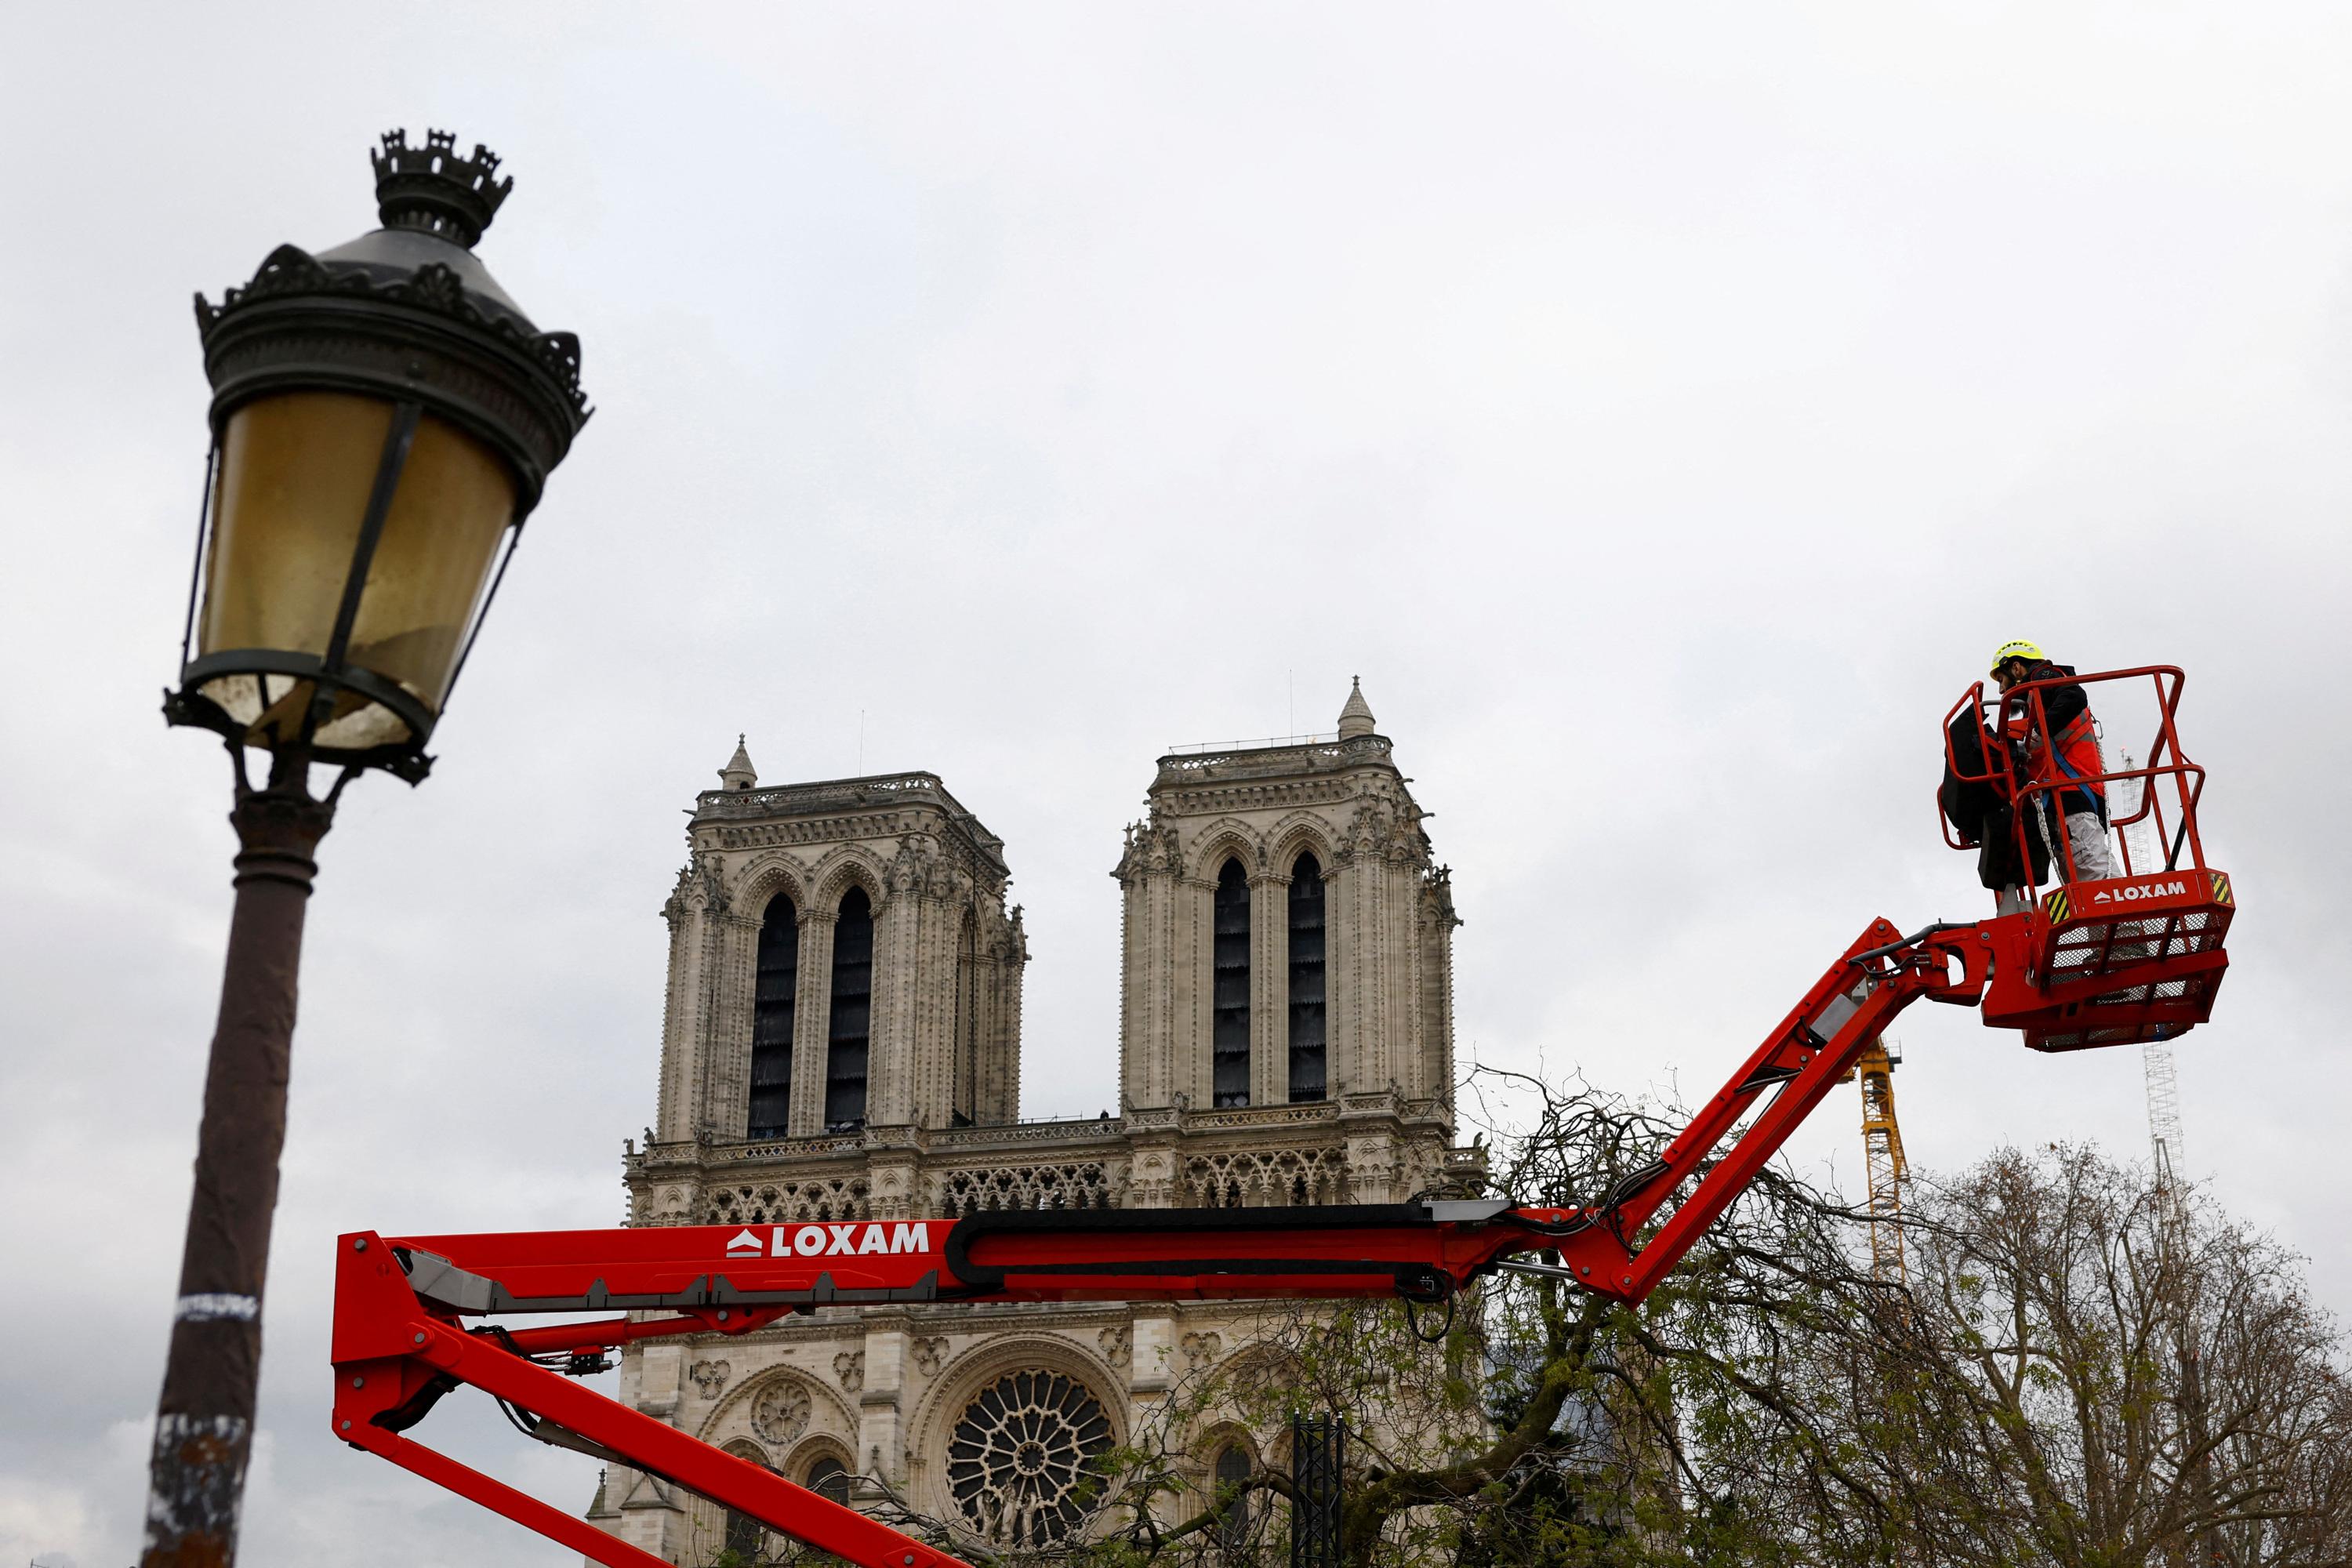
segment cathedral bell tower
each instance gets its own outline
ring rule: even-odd
[[[1331,736],[1180,752],[1158,759],[1146,820],[1128,829],[1117,872],[1125,902],[1118,1113],[1020,1122],[1019,1005],[1027,951],[1000,842],[928,772],[763,787],[742,743],[691,812],[688,861],[666,905],[670,950],[656,1129],[625,1160],[635,1225],[779,1226],[1014,1211],[1383,1203],[1478,1189],[1484,1153],[1454,1146],[1450,885],[1422,829],[1423,817],[1359,688]],[[1179,1379],[1221,1366],[1247,1374],[1263,1309],[1245,1302],[1077,1302],[997,1307],[924,1302],[824,1307],[749,1331],[631,1344],[623,1354],[619,1396],[637,1410],[855,1507],[923,1511],[993,1554],[1057,1550],[1097,1528],[1094,1462],[1150,1421]],[[717,1508],[651,1473],[611,1466],[589,1518],[680,1568],[781,1548],[757,1521]],[[1206,1506],[1212,1484],[1271,1464],[1282,1435],[1225,1425],[1195,1432],[1178,1517]]]
[[[741,740],[714,789],[698,796],[689,832],[690,858],[664,909],[672,934],[656,1142],[734,1142],[861,1132],[866,1126],[934,1129],[1015,1120],[1019,1095],[1018,1023],[1021,973],[1027,956],[1017,909],[1007,915],[1003,845],[927,772],[762,788]]]
[[[1447,869],[1434,864],[1417,806],[1357,683],[1330,737],[1173,752],[1160,759],[1145,820],[1131,826],[1115,876],[1124,890],[1120,1093],[1130,1116],[1325,1104],[1349,1112],[1406,1110],[1450,1128],[1454,1081],[1451,932],[1456,924]],[[1358,1187],[1384,1186],[1366,1170]]]

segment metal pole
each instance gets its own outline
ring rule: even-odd
[[[260,1310],[285,1130],[290,1047],[305,908],[316,871],[315,848],[332,823],[334,797],[316,801],[308,794],[308,751],[290,747],[274,755],[269,785],[256,792],[244,779],[241,751],[237,752],[236,892],[215,1035],[212,1040],[179,1289],[151,1461],[151,1484],[142,1568],[226,1568],[235,1561],[238,1517],[252,1441],[261,1346]]]

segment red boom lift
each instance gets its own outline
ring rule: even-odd
[[[332,1344],[335,1434],[614,1568],[668,1568],[660,1559],[429,1448],[407,1435],[442,1394],[465,1383],[488,1391],[539,1437],[648,1472],[866,1568],[961,1568],[959,1559],[571,1381],[607,1366],[603,1351],[667,1335],[744,1332],[820,1306],[869,1303],[1382,1298],[1433,1304],[1498,1269],[1549,1277],[1633,1304],[1647,1296],[1894,1017],[1917,998],[1980,1008],[1988,1026],[2020,1029],[2035,1049],[2065,1050],[2177,1036],[2210,1016],[2233,906],[2227,877],[2206,867],[2195,819],[2204,773],[2182,754],[2173,725],[2182,675],[2167,666],[2082,677],[2096,701],[2110,683],[2153,681],[2158,729],[2144,766],[2099,775],[2102,787],[2136,784],[2137,805],[2114,828],[2153,814],[2165,860],[2105,881],[2056,885],[2020,911],[1967,924],[1935,923],[1906,936],[1883,920],[1872,921],[1660,1155],[1589,1208],[1522,1208],[1506,1199],[1297,1208],[1013,1212],[932,1219],[389,1237],[365,1231],[340,1237]],[[2013,804],[2020,830],[2059,782],[2021,772],[2002,746],[1974,776]],[[467,1319],[591,1312],[646,1313],[542,1326],[466,1325]],[[2037,721],[2047,681],[2010,694],[2012,711]],[[1948,715],[1946,733],[1965,708],[2000,725],[1979,683]]]

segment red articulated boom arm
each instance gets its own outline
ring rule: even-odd
[[[2234,905],[2228,877],[2205,866],[2194,820],[2203,772],[2181,754],[2172,721],[2180,672],[2154,667],[2029,686],[2009,695],[2036,716],[2045,686],[2154,680],[2160,724],[2146,765],[2084,780],[2020,776],[2004,754],[1969,773],[1948,749],[1947,763],[2025,813],[2057,788],[2131,784],[2138,804],[2119,823],[2152,818],[2169,844],[2161,865],[2057,887],[2014,913],[1903,935],[1884,920],[1868,926],[1659,1156],[1587,1208],[1525,1208],[1502,1200],[1265,1209],[997,1212],[970,1217],[393,1237],[363,1231],[341,1237],[333,1331],[334,1433],[614,1568],[668,1568],[659,1558],[442,1455],[404,1435],[461,1383],[490,1392],[533,1436],[650,1473],[866,1568],[961,1568],[957,1558],[583,1386],[572,1377],[605,1369],[604,1350],[666,1335],[747,1332],[790,1314],[833,1305],[1081,1301],[1401,1299],[1435,1304],[1498,1269],[1553,1278],[1631,1304],[1645,1299],[1895,1017],[1919,997],[1979,1008],[1988,1026],[2019,1029],[2036,1049],[2059,1050],[2177,1036],[2210,1016]],[[517,1327],[466,1320],[590,1312],[663,1314]],[[1980,688],[1954,708],[1988,708]]]
[[[1990,950],[1976,927],[1936,928],[1906,940],[1883,921],[1869,928],[1657,1160],[1589,1209],[1523,1208],[1497,1199],[1295,1208],[999,1212],[957,1219],[662,1227],[403,1237],[360,1232],[341,1237],[333,1335],[336,1434],[614,1568],[657,1568],[661,1560],[405,1436],[442,1394],[465,1383],[490,1392],[541,1438],[652,1473],[867,1568],[950,1568],[960,1560],[571,1381],[564,1373],[604,1370],[603,1350],[680,1333],[740,1333],[820,1306],[887,1303],[1388,1298],[1433,1304],[1498,1268],[1552,1276],[1630,1303],[1646,1297],[1891,1018],[1919,995],[1971,1004],[1983,986]],[[531,1327],[464,1326],[467,1318],[592,1312],[666,1312]],[[1559,1264],[1520,1261],[1532,1251],[1557,1254]],[[1663,1223],[1637,1247],[1628,1243],[1663,1213]]]

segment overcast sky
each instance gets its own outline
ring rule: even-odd
[[[1004,838],[1030,929],[1024,1114],[1089,1114],[1115,1104],[1118,838],[1170,743],[1328,729],[1356,673],[1456,873],[1461,1057],[1705,1095],[1871,919],[1975,918],[1982,895],[1935,832],[1937,720],[2000,641],[2022,636],[2082,666],[2186,665],[2185,735],[2211,772],[2206,841],[2243,901],[2219,1018],[2179,1048],[2189,1161],[2222,1202],[2312,1255],[2319,1294],[2352,1308],[2345,1178],[2346,504],[2352,497],[2352,15],[2340,7],[1659,7],[594,6],[14,5],[0,54],[0,502],[7,521],[0,693],[0,1563],[121,1568],[132,1555],[229,899],[225,760],[155,711],[174,665],[206,436],[190,293],[242,282],[281,240],[323,249],[373,226],[367,149],[383,128],[443,126],[499,150],[517,185],[480,254],[543,327],[578,331],[597,413],[539,511],[419,790],[371,777],[346,797],[311,909],[247,1563],[568,1563],[572,1554],[329,1439],[325,1343],[332,1234],[593,1226],[621,1218],[620,1141],[651,1121],[669,889],[688,808],[743,732],[765,781],[929,768]],[[2140,1062],[2127,1050],[2043,1059],[1954,1009],[1903,1021],[1902,1124],[1916,1164],[1953,1170],[2006,1140],[2147,1147]],[[427,1436],[576,1510],[594,1465],[513,1438],[481,1399],[447,1401]],[[1856,1106],[1842,1089],[1791,1146],[1801,1163],[1860,1188]]]

